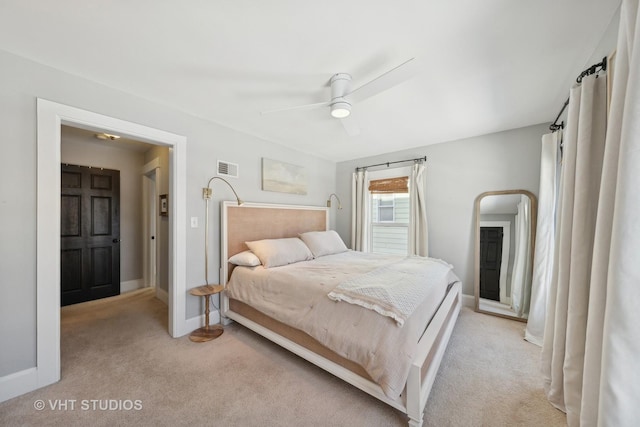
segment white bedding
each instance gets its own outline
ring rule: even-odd
[[[342,282],[329,293],[328,297],[335,301],[343,301],[373,310],[382,315],[393,318],[400,328],[424,299],[430,290],[428,286],[424,286],[425,283],[438,283],[440,278],[446,276],[451,269],[449,264],[440,260],[421,257],[407,257],[375,269]]]
[[[459,280],[450,268],[433,278],[424,294],[424,299],[401,327],[392,319],[360,306],[329,299],[328,294],[341,283],[367,273],[389,263],[398,262],[402,257],[349,251],[342,253],[320,257],[313,260],[267,269],[261,266],[235,268],[226,290],[229,297],[243,302],[278,321],[305,332],[327,347],[344,357],[361,365],[369,375],[382,389],[387,396],[395,400],[403,390],[411,362],[414,358],[417,344],[425,328],[445,296],[450,284]]]

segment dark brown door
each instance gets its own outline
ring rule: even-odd
[[[61,170],[61,306],[103,298],[120,294],[120,280],[119,171],[67,165],[62,165]]]
[[[502,249],[503,231],[502,227],[481,227],[480,232],[480,297],[482,298],[500,301],[500,276],[502,256]]]

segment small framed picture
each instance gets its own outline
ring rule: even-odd
[[[168,194],[164,194],[159,196],[159,215],[162,216],[168,216]]]

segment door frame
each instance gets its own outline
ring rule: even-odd
[[[155,287],[155,296],[166,304],[168,304],[168,294],[160,291],[157,282],[157,248],[158,242],[157,217],[158,196],[160,192],[159,187],[159,183],[161,179],[161,171],[158,158],[156,158],[145,164],[142,169],[143,193],[143,226],[144,230],[143,235],[144,240],[143,251],[143,266],[144,286]],[[153,235],[155,240],[150,239]]]
[[[36,369],[33,390],[60,381],[60,188],[61,128],[62,124],[94,131],[115,133],[155,145],[169,147],[170,190],[169,221],[169,332],[171,336],[178,337],[187,333],[185,316],[186,288],[186,227],[182,226],[186,223],[186,137],[123,120],[38,98],[37,103],[37,213],[36,217],[37,235],[36,266]]]
[[[506,304],[510,304],[511,296],[506,294],[506,279],[509,262],[510,242],[510,233],[511,223],[508,221],[480,221],[480,227],[499,227],[503,229],[502,254],[500,280],[499,279],[500,292],[500,302]],[[502,268],[504,266],[507,268]]]

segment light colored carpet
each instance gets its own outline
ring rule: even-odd
[[[220,338],[204,344],[193,343],[186,337],[172,340],[167,333],[167,308],[146,289],[110,299],[62,308],[62,378],[60,382],[0,404],[0,426],[90,426],[139,425],[162,426],[191,425],[236,426],[406,426],[406,416],[237,324],[227,327]],[[551,406],[544,397],[539,374],[539,348],[522,339],[524,324],[462,309],[425,411],[425,426],[566,426],[564,414]],[[141,409],[113,409],[113,405],[140,405]],[[67,402],[67,407],[52,409],[51,405],[62,400]],[[39,411],[34,408],[38,400],[44,401],[45,409]]]

